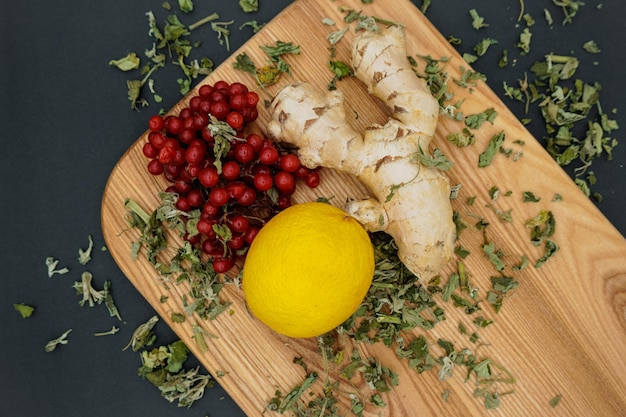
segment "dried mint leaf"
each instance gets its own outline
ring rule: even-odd
[[[35,308],[29,305],[22,303],[18,303],[20,304],[15,304],[13,305],[15,310],[19,312],[22,317],[23,318],[27,318],[31,317],[31,316],[35,310]]]
[[[502,131],[494,135],[493,135],[488,144],[486,149],[479,156],[478,166],[482,168],[490,165],[493,159],[503,145],[505,138],[505,133]]]

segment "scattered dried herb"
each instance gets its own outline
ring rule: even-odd
[[[524,28],[522,32],[519,37],[519,41],[515,46],[521,50],[520,55],[525,55],[529,53],[530,51],[530,46],[532,35],[532,34],[528,28]]]
[[[233,68],[253,75],[257,84],[262,87],[266,87],[276,83],[282,74],[290,74],[290,66],[283,58],[284,55],[300,55],[300,47],[290,42],[277,41],[274,45],[261,46],[261,49],[265,52],[269,58],[269,64],[262,67],[257,67],[247,53],[243,52],[236,56],[236,60],[233,64]]]
[[[463,128],[463,130],[455,133],[451,133],[446,136],[446,139],[451,143],[458,147],[465,147],[471,145],[475,142],[475,138],[474,133],[467,128]]]
[[[469,13],[472,18],[472,27],[477,30],[490,26],[485,21],[483,17],[480,16],[476,10],[477,9],[471,9],[470,8]]]
[[[146,322],[138,326],[133,333],[131,339],[128,344],[123,350],[125,350],[130,346],[135,353],[147,346],[151,346],[156,340],[156,335],[152,331],[153,328],[159,320],[158,316],[155,315]]]
[[[431,154],[426,154],[418,144],[418,151],[413,159],[426,167],[431,168],[435,168],[444,171],[451,169],[454,165],[453,161],[448,160],[441,150],[439,148],[435,148]]]
[[[109,65],[114,66],[123,71],[129,71],[137,69],[140,67],[141,60],[135,52],[130,52],[125,56],[118,59],[109,61]]]
[[[193,11],[194,5],[192,0],[178,0],[179,9],[183,12],[185,13],[189,13]]]
[[[111,330],[103,332],[98,332],[94,333],[94,336],[100,337],[101,336],[113,335],[119,332],[120,329],[118,327],[114,326],[112,326]]]
[[[595,41],[591,40],[586,42],[583,45],[583,49],[588,52],[594,54],[600,53],[602,51],[601,50],[598,46]]]
[[[44,348],[46,352],[51,352],[55,350],[59,345],[64,345],[68,344],[69,340],[67,339],[68,335],[72,332],[72,329],[67,330],[67,331],[57,338],[49,341],[45,346]]]
[[[329,60],[328,65],[330,69],[333,74],[333,79],[329,82],[328,87],[329,90],[333,90],[336,89],[336,82],[341,80],[346,77],[354,76],[352,69],[349,65],[342,61],[337,61]]]
[[[502,131],[493,135],[488,144],[486,148],[479,156],[478,166],[482,168],[491,165],[493,159],[503,145],[505,138],[505,133]]]
[[[480,113],[467,115],[465,118],[465,124],[468,128],[473,129],[479,129],[484,122],[488,122],[492,124],[497,116],[497,113],[494,108],[489,108],[484,111]]]
[[[174,193],[160,193],[161,204],[149,215],[134,200],[126,200],[125,205],[128,212],[129,225],[139,229],[141,233],[137,241],[131,245],[131,252],[134,257],[138,257],[140,251],[144,247],[146,258],[155,268],[163,282],[172,280],[178,283],[185,281],[189,282],[191,301],[185,305],[185,314],[190,315],[196,313],[203,319],[213,319],[226,310],[231,303],[220,300],[219,294],[224,285],[224,278],[215,273],[210,263],[200,261],[204,258],[200,249],[194,247],[187,242],[168,261],[165,259],[157,260],[158,255],[167,245],[166,233],[168,229],[177,231],[181,237],[189,233],[197,233],[193,219],[200,217],[200,211],[196,210],[189,213],[176,209],[175,205],[177,197]]]
[[[474,51],[478,57],[482,56],[486,54],[490,46],[491,46],[498,43],[499,42],[495,39],[489,38],[485,38],[480,41],[474,46]]]
[[[562,394],[558,394],[552,398],[549,402],[549,403],[552,408],[556,408],[559,404],[562,399]]]
[[[500,250],[496,250],[494,242],[489,242],[491,243],[484,244],[482,248],[485,254],[495,269],[499,271],[503,271],[506,265],[501,259],[503,255]]]
[[[49,278],[50,277],[55,276],[53,275],[58,274],[62,275],[65,274],[69,272],[69,270],[67,267],[57,268],[59,261],[52,257],[47,257],[45,261],[47,268]]]
[[[81,274],[81,281],[76,281],[73,285],[73,287],[76,291],[78,295],[82,295],[82,299],[78,302],[82,307],[87,303],[89,307],[93,307],[96,303],[99,304],[104,301],[104,291],[95,289],[92,284],[93,275],[90,272],[86,271]]]
[[[91,255],[93,248],[93,240],[91,235],[88,235],[88,241],[89,241],[87,249],[84,250],[80,247],[78,251],[79,255],[78,260],[81,265],[86,265],[91,259]]]
[[[529,191],[524,191],[522,194],[523,202],[538,202],[542,199],[540,198],[535,196],[534,193],[533,193]]]
[[[29,318],[34,313],[35,309],[35,308],[29,305],[23,303],[13,304],[14,309],[18,312],[19,312],[23,319],[24,318]]]
[[[507,276],[492,276],[491,279],[492,285],[492,289],[487,294],[487,300],[497,314],[500,310],[503,302],[508,293],[514,290],[520,284],[516,280],[511,277]]]
[[[138,368],[138,375],[154,384],[160,391],[162,396],[170,402],[177,402],[178,407],[189,407],[204,394],[205,388],[213,386],[214,380],[210,375],[200,374],[198,368],[184,370],[184,364],[188,358],[189,350],[182,341],[178,340],[168,345],[141,352],[142,365]]]
[[[570,23],[572,23],[573,18],[575,17],[580,8],[586,4],[582,1],[578,0],[553,0],[553,3],[557,6],[561,7],[564,15],[563,25]]]
[[[258,11],[258,0],[239,0],[239,5],[242,10],[246,13],[252,13]]]

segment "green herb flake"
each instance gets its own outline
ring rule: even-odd
[[[471,9],[470,8],[469,13],[472,19],[472,27],[476,30],[490,26],[486,23],[485,22],[484,18],[480,16],[476,10],[477,9]]]
[[[491,46],[498,43],[498,41],[494,39],[490,38],[485,38],[480,41],[474,46],[474,51],[478,57],[482,56],[486,54],[490,46]]]
[[[466,69],[464,66],[460,66],[461,75],[459,79],[454,78],[453,81],[461,87],[465,88],[469,86],[475,87],[477,85],[477,81],[486,81],[486,76],[478,71],[474,71],[470,69]]]
[[[462,58],[463,56],[464,61],[468,63],[469,64],[471,64],[477,61],[478,57],[478,56],[475,55],[470,53],[463,53]]]
[[[465,147],[471,145],[475,142],[475,136],[468,128],[464,128],[462,131],[448,134],[446,138],[449,142],[458,147]]]
[[[580,8],[585,5],[585,2],[580,0],[551,0],[554,4],[562,9],[564,15],[564,19],[562,24],[565,25],[569,23],[572,23],[573,19],[576,15]]]
[[[65,345],[69,342],[67,338],[68,336],[72,331],[72,329],[67,330],[67,331],[57,338],[49,341],[45,346],[44,348],[46,352],[51,352],[55,350],[59,345]]]
[[[80,247],[78,251],[79,255],[78,260],[81,265],[86,265],[91,259],[91,255],[93,248],[93,240],[91,235],[88,235],[88,241],[89,241],[87,249],[84,250]]]
[[[185,322],[186,318],[184,314],[175,312],[172,312],[170,316],[170,319],[175,323],[181,323]]]
[[[448,160],[441,150],[438,148],[434,148],[432,155],[425,154],[421,147],[422,146],[418,146],[418,152],[416,156],[419,162],[423,165],[429,168],[435,168],[444,171],[451,169],[454,165],[453,161]]]
[[[530,28],[524,28],[521,34],[520,34],[518,43],[515,46],[521,50],[520,55],[524,56],[530,52],[530,46],[532,35],[532,34],[529,29]]]
[[[420,8],[421,12],[425,14],[426,14],[427,11],[431,4],[431,0],[423,0],[422,5]]]
[[[119,332],[120,329],[118,327],[114,326],[112,326],[112,327],[109,331],[99,332],[94,333],[94,336],[98,337],[110,335],[113,335]]]
[[[81,281],[76,281],[73,285],[73,287],[76,291],[78,295],[82,295],[82,299],[79,301],[79,305],[83,307],[86,303],[92,308],[96,303],[100,304],[104,301],[105,295],[104,290],[97,290],[93,287],[92,282],[93,276],[89,271],[84,271],[81,275]]]
[[[206,129],[210,131],[212,137],[215,139],[214,150],[215,159],[214,164],[219,174],[221,173],[222,167],[222,158],[227,154],[230,149],[232,142],[236,140],[237,132],[229,125],[224,121],[220,121],[210,114],[210,122]]]
[[[589,41],[588,41],[583,44],[583,48],[586,52],[594,54],[600,53],[602,51],[601,50],[598,46],[595,41],[591,40]]]
[[[138,326],[133,333],[131,339],[128,344],[123,350],[125,350],[130,346],[134,352],[136,352],[147,346],[151,346],[156,340],[156,336],[152,331],[153,328],[159,320],[158,316],[155,315],[146,322]]]
[[[505,135],[503,131],[502,131],[492,136],[486,148],[479,156],[478,166],[482,168],[491,165],[493,159],[503,145],[505,139]]]
[[[245,72],[252,74],[256,76],[257,69],[254,63],[247,53],[243,52],[236,56],[235,61],[233,64],[233,68]]]
[[[549,238],[554,234],[556,225],[555,219],[553,213],[547,210],[541,210],[535,217],[528,219],[525,223],[526,227],[530,229],[530,233],[531,243],[535,246],[539,246],[542,241]]]
[[[22,317],[23,318],[27,318],[31,317],[31,316],[35,310],[35,308],[29,305],[23,303],[13,304],[14,309],[19,312]]]
[[[443,301],[449,301],[454,291],[459,285],[460,278],[458,274],[451,274],[446,285],[443,290],[441,296]]]
[[[543,10],[545,19],[548,26],[552,26],[553,24],[553,19],[549,10],[544,8]]]
[[[562,399],[562,394],[558,394],[551,399],[550,398],[549,404],[552,408],[556,408],[559,404]]]
[[[162,396],[170,402],[178,401],[178,407],[190,407],[194,402],[202,397],[206,388],[213,386],[214,381],[210,375],[199,374],[199,368],[184,369],[184,364],[188,357],[189,350],[183,342],[179,340],[168,345],[141,352],[142,365],[138,368],[138,375],[146,379],[158,388]]]
[[[540,267],[558,252],[559,248],[558,244],[552,240],[546,238],[545,243],[545,249],[544,254],[535,264],[535,269]]]
[[[524,270],[528,265],[529,264],[529,260],[527,256],[526,255],[522,255],[521,258],[520,263],[516,265],[513,266],[513,270],[518,271]]]
[[[483,251],[487,256],[489,260],[496,269],[496,270],[501,271],[505,269],[505,263],[502,261],[500,251],[495,250],[495,245],[492,241],[491,243],[485,244],[482,246]]]
[[[503,68],[507,67],[508,63],[508,49],[504,49],[501,54],[501,56],[498,62],[498,66],[499,68]]]
[[[257,12],[258,10],[259,5],[258,4],[258,0],[239,0],[239,5],[242,11],[246,13],[250,13]]]
[[[227,51],[230,51],[230,30],[228,27],[234,23],[232,19],[231,21],[221,22],[211,22],[211,27],[213,31],[217,34],[218,41],[221,45],[225,45]]]
[[[268,401],[266,408],[271,411],[275,411],[281,414],[285,413],[287,411],[294,411],[294,405],[318,378],[317,373],[308,373],[302,384],[295,386],[285,397],[278,389],[275,393],[275,396]]]
[[[140,59],[135,52],[130,52],[124,57],[117,59],[109,61],[109,65],[114,66],[123,71],[129,71],[137,69],[140,67]]]
[[[336,81],[341,80],[346,77],[352,76],[354,75],[351,67],[343,61],[339,61],[329,60],[327,65],[333,74],[333,79],[329,82],[328,89],[332,90],[336,89]]]
[[[61,268],[57,268],[59,261],[52,257],[47,257],[45,261],[47,268],[48,272],[48,276],[51,277],[57,274],[63,275],[69,272],[69,269],[66,267]]]
[[[503,276],[491,276],[492,286],[492,290],[488,291],[487,296],[487,300],[497,314],[500,311],[504,300],[507,294],[518,286],[518,282],[511,277]]]
[[[243,28],[248,27],[252,28],[253,33],[256,33],[260,31],[265,25],[265,23],[261,24],[259,24],[257,20],[252,20],[245,22],[239,26],[239,30],[242,30]]]
[[[524,191],[522,194],[523,198],[522,199],[523,202],[538,202],[542,199],[540,197],[536,197],[533,192],[528,191]]]
[[[497,113],[494,108],[489,108],[484,111],[480,113],[468,115],[465,118],[465,124],[468,128],[473,129],[479,129],[484,122],[488,122],[492,124],[497,116]]]
[[[185,13],[189,13],[193,11],[194,7],[193,0],[178,0],[179,9],[183,12]]]
[[[492,324],[493,324],[493,320],[489,319],[485,319],[483,316],[479,316],[475,318],[474,317],[473,323],[482,328],[485,328]]]
[[[114,302],[111,290],[111,281],[107,280],[104,283],[104,288],[103,292],[104,302],[109,312],[110,317],[114,317],[118,318],[118,320],[122,321],[121,315]]]

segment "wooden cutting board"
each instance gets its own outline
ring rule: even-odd
[[[442,382],[436,370],[418,374],[391,349],[379,344],[360,343],[356,347],[364,358],[374,358],[399,375],[399,386],[381,396],[387,404],[383,409],[369,404],[370,389],[362,379],[342,380],[335,394],[342,405],[350,405],[350,393],[361,392],[367,404],[364,415],[403,416],[600,416],[626,416],[626,241],[585,196],[490,89],[482,81],[472,88],[460,88],[450,81],[450,87],[462,104],[464,114],[479,113],[492,106],[498,113],[493,125],[486,123],[476,132],[476,144],[461,149],[447,143],[446,136],[463,128],[459,123],[441,116],[435,144],[456,164],[448,173],[452,184],[463,184],[458,197],[453,202],[454,209],[469,226],[461,235],[460,243],[472,253],[464,260],[471,279],[483,298],[491,286],[490,277],[499,275],[480,250],[484,237],[474,226],[480,217],[489,223],[487,238],[503,251],[509,272],[520,284],[507,299],[498,315],[485,300],[480,314],[495,321],[491,326],[478,330],[483,345],[479,348],[458,331],[459,322],[475,331],[470,318],[460,309],[442,301],[448,319],[429,331],[416,331],[414,335],[425,334],[435,350],[438,337],[451,341],[459,348],[470,347],[479,358],[489,357],[513,373],[516,383],[502,386],[501,404],[496,410],[486,410],[482,400],[473,397],[475,385],[460,367]],[[264,407],[277,389],[285,393],[305,379],[304,369],[292,360],[301,356],[309,369],[324,376],[324,365],[315,339],[295,340],[271,332],[247,313],[242,292],[233,285],[226,285],[221,297],[233,303],[228,312],[209,322],[192,316],[182,323],[172,323],[171,313],[183,311],[181,298],[189,291],[185,284],[165,286],[156,279],[156,273],[145,260],[132,260],[129,245],[138,237],[135,231],[120,233],[126,228],[124,199],[131,198],[150,211],[158,205],[157,193],[165,188],[165,182],[148,174],[141,148],[146,139],[145,133],[123,156],[111,173],[102,201],[102,227],[109,250],[124,273],[204,365],[249,416],[271,415]],[[326,34],[344,26],[341,5],[406,24],[409,54],[450,58],[445,68],[452,79],[460,77],[460,66],[469,67],[427,19],[407,0],[364,5],[358,0],[329,1],[297,0],[201,83],[212,83],[220,79],[254,84],[250,76],[233,69],[234,56],[244,51],[258,64],[266,59],[258,45],[274,44],[277,40],[291,41],[301,46],[301,55],[287,57],[293,72],[267,91],[272,94],[285,83],[301,80],[310,81],[324,90],[331,77],[326,65],[329,55]],[[389,114],[382,104],[368,96],[364,85],[352,78],[337,84],[345,92],[348,114],[359,115],[352,121],[358,130],[372,123],[384,123]],[[543,247],[533,247],[524,221],[537,215],[541,209],[553,211],[557,223],[553,239],[561,249],[539,269],[531,265],[543,254]],[[322,185],[313,191],[303,190],[296,195],[297,203],[331,195],[337,203],[348,197],[366,197],[367,191],[355,179],[322,169]],[[497,154],[491,166],[478,168],[477,159],[494,133],[505,131],[505,145],[521,158]],[[193,340],[193,325],[197,323],[215,338],[206,338],[209,349],[203,352]],[[349,62],[350,32],[337,46],[337,58]],[[524,253],[532,264],[518,273],[510,270]],[[528,190],[542,199],[535,203],[523,202],[522,193]],[[262,105],[257,125],[261,130],[269,118]],[[511,210],[512,223],[503,222],[496,212]],[[444,283],[457,266],[454,261],[442,274]],[[492,203],[489,191],[494,186],[500,190],[499,198]],[[338,23],[334,28],[321,23],[326,16]],[[331,367],[330,378],[339,378],[338,367]],[[555,408],[549,401],[559,395],[563,398]],[[185,98],[172,109],[175,113],[185,106]],[[552,202],[555,193],[562,195],[561,202]],[[345,337],[345,348],[349,351],[353,343]],[[466,203],[471,196],[476,198],[472,206]],[[319,382],[313,389],[320,392]]]

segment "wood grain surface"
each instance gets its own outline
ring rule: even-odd
[[[475,384],[460,367],[442,382],[437,371],[416,372],[390,348],[380,344],[354,343],[348,338],[342,338],[347,352],[356,347],[363,358],[374,358],[399,375],[399,385],[381,396],[388,406],[379,408],[366,401],[365,416],[562,416],[609,417],[626,415],[626,242],[483,81],[471,88],[460,88],[451,81],[450,88],[462,103],[463,114],[479,113],[492,106],[498,113],[493,125],[486,122],[476,133],[476,144],[462,149],[448,143],[446,136],[462,129],[460,124],[441,115],[435,143],[456,164],[448,173],[452,184],[462,184],[453,207],[469,227],[462,232],[459,243],[471,252],[464,262],[482,299],[491,287],[490,277],[499,275],[480,250],[486,236],[473,225],[481,218],[488,222],[487,236],[505,255],[506,273],[520,282],[497,315],[486,301],[481,302],[481,314],[495,323],[479,331],[480,348],[459,332],[459,322],[474,330],[470,317],[450,303],[442,303],[448,319],[428,331],[417,331],[406,340],[423,333],[434,347],[438,338],[453,341],[457,347],[470,347],[478,357],[489,357],[510,371],[517,382],[498,387],[502,403],[496,410],[487,410],[482,400],[473,396]],[[164,285],[147,261],[131,259],[130,244],[138,237],[136,231],[121,233],[126,227],[124,199],[132,198],[149,211],[158,205],[158,194],[168,184],[148,174],[141,148],[146,139],[143,134],[114,167],[102,199],[102,226],[108,249],[124,273],[204,365],[249,416],[272,415],[264,408],[277,389],[285,393],[304,380],[305,372],[293,359],[300,356],[311,370],[324,376],[324,364],[315,339],[294,340],[275,334],[248,314],[242,292],[234,285],[226,285],[221,298],[233,303],[229,311],[210,321],[191,316],[184,323],[172,323],[170,313],[183,311],[182,298],[188,291],[185,283]],[[212,83],[218,80],[254,82],[250,76],[233,69],[234,56],[244,51],[258,64],[266,59],[259,46],[289,40],[301,46],[301,55],[287,57],[293,72],[267,91],[267,99],[286,83],[304,79],[325,89],[332,76],[325,65],[329,57],[326,34],[344,26],[341,5],[406,24],[409,54],[450,58],[445,67],[451,78],[459,78],[462,66],[469,67],[443,37],[408,0],[394,0],[392,9],[379,2],[367,6],[356,0],[335,1],[297,0],[201,83]],[[360,130],[373,123],[384,123],[390,112],[368,95],[365,86],[354,78],[337,83],[346,96],[347,114],[359,115],[352,122]],[[349,197],[367,197],[368,191],[353,178],[322,169],[322,185],[314,190],[302,189],[295,196],[297,203],[331,195],[339,205]],[[537,215],[541,209],[553,211],[557,227],[553,239],[561,249],[539,269],[532,266],[543,253],[543,247],[533,247],[525,221]],[[367,400],[371,393],[367,383],[358,377],[350,381],[340,378],[340,367],[331,367],[329,376],[340,381],[336,394],[343,407],[350,405],[350,393],[358,392]],[[520,157],[498,153],[489,167],[478,168],[478,157],[492,136],[502,130],[507,135],[504,146]],[[216,337],[206,338],[209,349],[202,352],[192,338],[195,323]],[[350,31],[337,46],[337,58],[349,62]],[[525,254],[532,264],[518,273],[510,268]],[[269,116],[262,105],[256,127],[262,130]],[[522,195],[526,190],[541,198],[540,202],[523,202]],[[454,260],[442,274],[443,280],[457,269]],[[500,190],[499,198],[493,202],[488,192],[494,186]],[[502,222],[498,213],[509,211],[514,221]],[[334,28],[321,23],[326,16],[338,23]],[[187,104],[185,98],[171,110],[176,113]],[[562,399],[555,408],[549,402],[559,394]],[[552,202],[555,193],[562,195],[562,201]],[[172,235],[172,254],[178,240]],[[318,383],[312,388],[318,393],[322,386]],[[469,197],[475,197],[474,204],[468,205]]]

